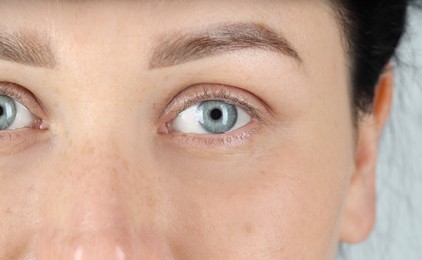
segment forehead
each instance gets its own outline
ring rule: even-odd
[[[0,13],[2,17],[0,24],[11,23],[19,24],[29,20],[33,22],[38,21],[34,26],[41,26],[41,22],[52,26],[60,20],[70,22],[74,25],[80,24],[87,20],[91,21],[91,25],[110,25],[103,18],[117,25],[123,15],[126,21],[133,22],[134,26],[148,25],[148,21],[155,22],[155,26],[162,27],[177,19],[177,25],[181,26],[196,22],[199,27],[202,23],[225,20],[244,20],[265,21],[269,23],[281,22],[291,20],[303,20],[307,17],[314,19],[318,13],[322,14],[331,12],[330,4],[325,1],[308,1],[304,0],[292,1],[270,1],[240,0],[224,1],[220,0],[212,1],[191,0],[183,1],[170,0],[148,1],[112,1],[100,0],[88,1],[64,0],[54,1],[44,0],[38,1],[32,0],[26,1],[19,0],[15,1],[0,1]],[[20,15],[16,17],[17,11]],[[282,26],[289,26],[287,23]]]
[[[332,40],[337,40],[339,35],[335,17],[329,5],[324,1],[257,1],[253,0],[233,1],[177,1],[173,0],[153,1],[99,1],[0,1],[0,32],[6,32],[15,30],[24,31],[38,31],[42,38],[54,38],[58,39],[71,38],[79,42],[89,42],[90,40],[101,39],[104,46],[107,39],[110,43],[117,39],[132,39],[136,38],[145,43],[145,46],[149,44],[154,45],[160,40],[176,33],[185,33],[194,32],[214,25],[233,23],[252,23],[265,25],[286,37],[294,46],[300,52],[315,40],[317,34],[321,34],[321,31]]]

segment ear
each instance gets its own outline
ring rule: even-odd
[[[378,145],[382,130],[387,119],[390,111],[392,100],[394,79],[392,66],[388,65],[385,71],[381,76],[377,85],[374,101],[374,105],[372,113],[362,116],[359,120],[357,128],[357,144],[355,153],[355,171],[350,180],[350,184],[346,200],[340,235],[341,241],[347,243],[357,243],[363,241],[370,233],[374,227],[376,207],[376,189],[375,174],[378,149]]]

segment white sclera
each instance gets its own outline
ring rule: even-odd
[[[24,106],[18,102],[15,101],[16,111],[16,116],[13,122],[7,129],[8,130],[12,130],[16,129],[23,128],[31,127],[34,123],[36,121],[36,117]]]
[[[171,123],[171,127],[173,131],[194,134],[213,134],[204,129],[201,125],[200,122],[202,114],[198,112],[199,103],[188,108],[179,114]],[[242,127],[246,125],[251,122],[252,118],[247,112],[240,108],[236,106],[237,114],[237,119],[235,124],[229,132],[233,131]]]

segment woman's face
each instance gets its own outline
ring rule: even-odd
[[[334,8],[324,1],[0,1],[0,108],[2,130],[0,134],[0,259],[333,259],[344,229],[354,214],[345,214],[353,185],[353,176],[357,175],[356,142],[349,91],[349,69],[340,26],[335,16]]]

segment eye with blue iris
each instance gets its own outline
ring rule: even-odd
[[[13,130],[23,128],[32,127],[37,120],[37,117],[33,114],[24,106],[12,98],[6,95],[0,95],[0,130]]]
[[[240,107],[224,101],[216,100],[207,100],[189,107],[180,113],[171,123],[171,127],[173,131],[194,134],[222,134],[236,130],[250,123],[252,119],[248,113]]]

